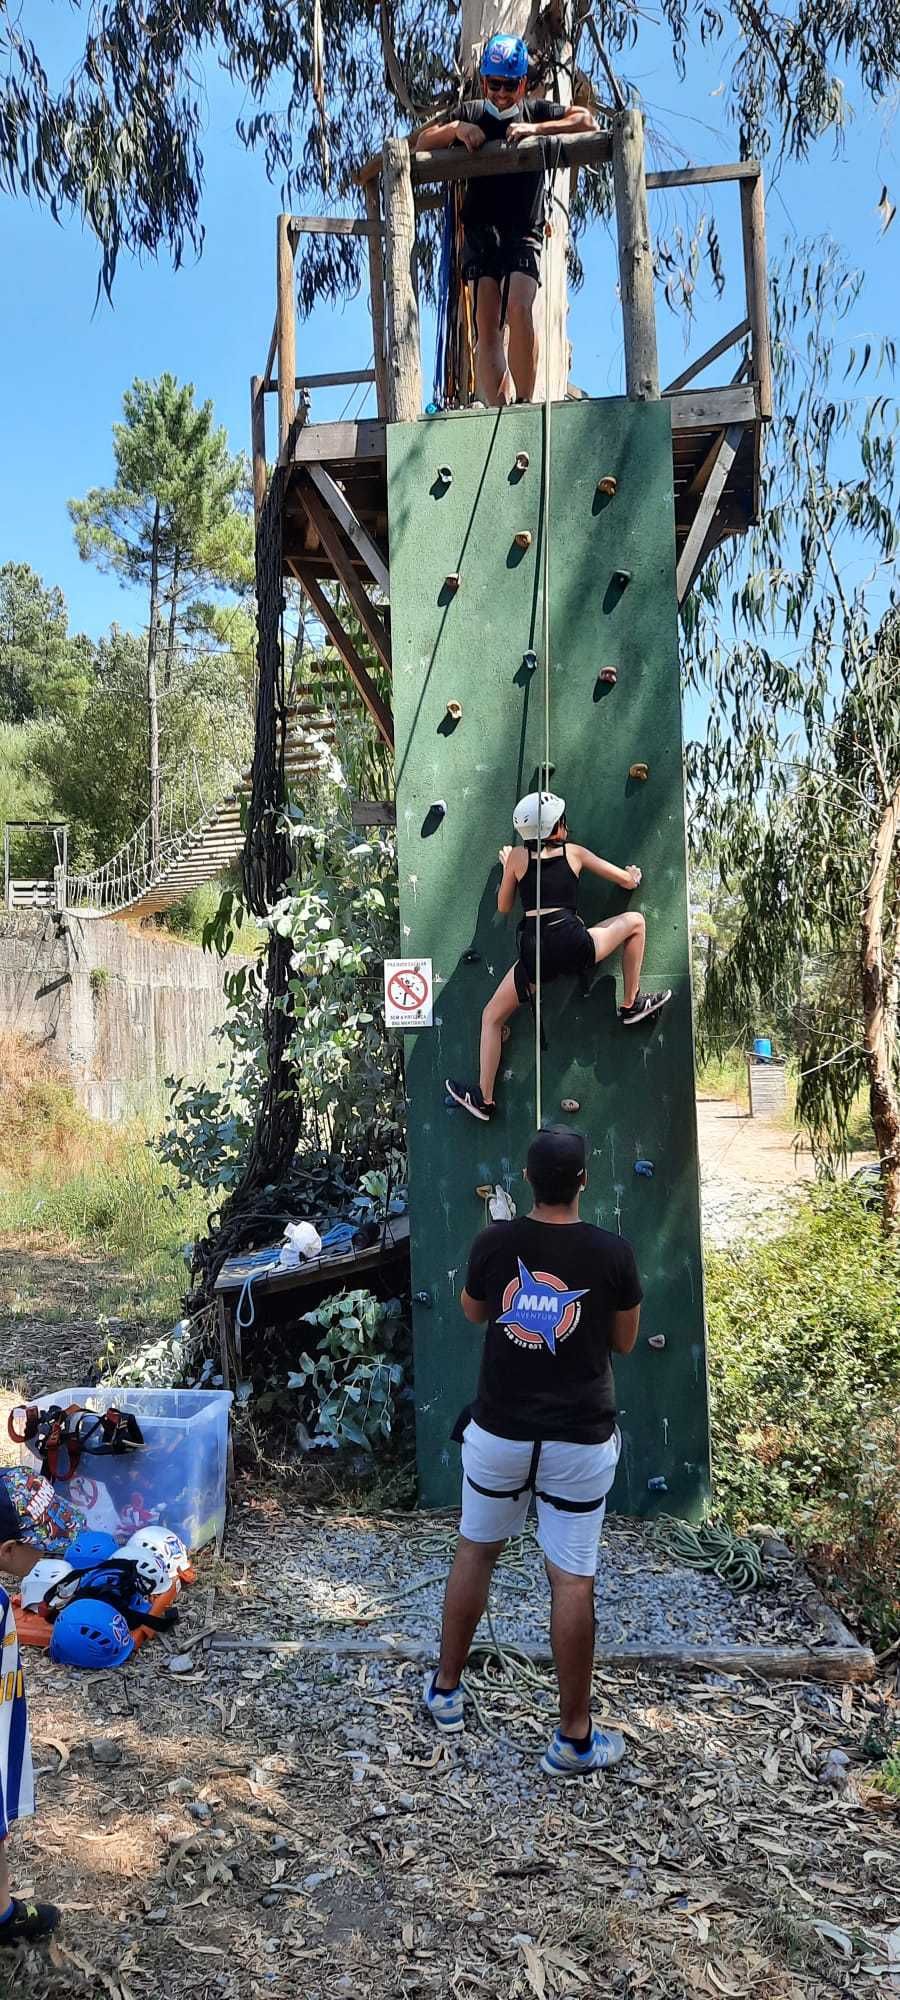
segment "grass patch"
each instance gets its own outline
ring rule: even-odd
[[[781,1527],[805,1552],[846,1615],[881,1650],[900,1634],[900,1445],[896,1413],[900,1404],[900,1246],[884,1240],[879,1221],[848,1187],[824,1184],[806,1191],[794,1207],[791,1228],[774,1242],[708,1253],[706,1267],[716,1504],[738,1526],[763,1519]]]

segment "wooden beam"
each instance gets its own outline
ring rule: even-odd
[[[743,1644],[648,1645],[640,1642],[595,1646],[594,1664],[626,1669],[658,1669],[687,1674],[725,1673],[779,1680],[807,1679],[832,1683],[874,1681],[877,1661],[871,1649],[860,1645],[811,1647]],[[256,1636],[237,1638],[214,1635],[207,1640],[212,1653],[307,1655],[336,1654],[346,1657],[397,1659],[427,1664],[433,1656],[433,1643],[406,1636],[330,1638],[323,1640],[311,1635],[287,1640]],[[536,1665],[553,1666],[553,1656],[548,1645],[524,1643],[517,1649]],[[472,1652],[494,1652],[491,1641],[475,1641]]]
[[[733,346],[750,331],[750,321],[746,317],[694,361],[661,393],[665,395],[672,395],[684,387],[714,361]]]
[[[366,184],[364,192],[369,226],[369,244],[368,249],[370,305],[375,370],[377,410],[379,418],[385,420],[387,416],[387,387],[385,321],[385,281],[383,233],[380,186],[377,180]]]
[[[387,351],[387,416],[389,421],[415,421],[422,413],[422,385],[419,317],[415,278],[415,221],[408,142],[403,139],[388,139],[383,150],[383,177]]]
[[[396,807],[393,803],[374,801],[370,802],[362,801],[352,807],[352,822],[354,826],[361,827],[376,825],[392,826],[396,824]]]
[[[555,134],[552,140],[526,139],[514,148],[490,142],[473,154],[456,147],[434,151],[413,151],[411,161],[411,176],[414,187],[426,182],[445,182],[463,179],[472,180],[492,175],[542,172],[551,146],[553,167],[567,168],[604,163],[610,159],[612,148],[609,132],[576,133],[564,140]]]
[[[265,407],[262,377],[253,376],[250,383],[252,472],[255,520],[258,522],[265,497],[267,481],[265,426]]]
[[[391,648],[384,626],[352,564],[351,555],[337,522],[307,474],[301,488],[302,501],[331,563],[336,576],[367,636],[385,666],[391,669]]]
[[[288,558],[287,565],[305,592],[313,608],[344,663],[382,740],[393,751],[394,739],[392,718],[380,694],[345,630],[335,609],[317,581],[305,573],[301,574],[297,565]]]
[[[324,217],[304,215],[291,215],[286,218],[291,235],[298,237],[302,234],[343,235],[369,236],[371,229],[370,221],[347,217]]]
[[[355,370],[295,376],[295,390],[306,390],[337,386],[344,386],[375,381],[375,371],[371,369],[355,369]],[[270,377],[263,381],[262,386],[265,393],[273,393],[277,391],[278,383],[276,378]]]
[[[742,232],[747,300],[751,331],[751,350],[754,376],[759,389],[759,414],[762,421],[770,421],[772,414],[772,382],[768,308],[765,209],[763,181],[760,173],[755,180],[742,182],[740,191]]]
[[[705,548],[720,497],[743,436],[743,426],[731,424],[721,438],[707,478],[699,505],[677,564],[676,583],[678,605],[682,604],[692,584],[704,557]]]
[[[670,399],[673,432],[722,429],[731,423],[749,424],[755,422],[759,415],[754,384],[740,384],[717,389],[701,389],[673,395]]]
[[[620,282],[624,335],[626,393],[631,400],[646,400],[659,398],[659,378],[656,339],[653,266],[644,171],[643,121],[640,112],[630,109],[616,116],[613,127],[613,159]]]
[[[315,424],[307,424],[298,434],[295,440],[292,455],[295,464],[310,461],[351,461],[355,459],[384,459],[386,455],[385,422],[369,419],[365,420]]]
[[[712,184],[732,181],[749,182],[759,177],[761,170],[758,160],[750,160],[716,165],[684,168],[647,173],[646,178],[647,189],[665,189],[677,187]]]
[[[311,462],[307,468],[308,477],[313,481],[321,497],[337,520],[346,535],[366,563],[373,578],[386,597],[390,597],[390,578],[387,564],[376,544],[354,512],[346,496],[321,463]]]
[[[288,226],[289,217],[281,213],[277,225],[277,334],[279,429],[279,460],[287,454],[292,438],[296,409],[295,381],[296,371],[296,338],[294,280],[294,259]]]

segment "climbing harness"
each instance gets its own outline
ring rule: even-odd
[[[604,1502],[606,1494],[587,1500],[571,1500],[545,1491],[538,1487],[537,1482],[542,1445],[541,1439],[533,1443],[528,1472],[525,1480],[517,1489],[490,1489],[476,1481],[464,1470],[465,1482],[475,1491],[487,1497],[517,1500],[527,1491],[532,1493],[539,1499],[561,1512],[573,1514],[584,1514],[596,1511]]]
[[[112,1407],[100,1413],[76,1406],[65,1408],[53,1405],[47,1408],[31,1405],[15,1407],[10,1413],[7,1426],[9,1438],[18,1445],[25,1444],[39,1460],[43,1476],[51,1481],[67,1481],[73,1477],[83,1454],[95,1456],[117,1456],[144,1446],[143,1436],[134,1414]]]

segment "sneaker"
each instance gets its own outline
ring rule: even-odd
[[[445,1081],[445,1087],[450,1097],[461,1107],[481,1122],[490,1122],[494,1114],[495,1104],[486,1104],[479,1086],[470,1086],[448,1077]]]
[[[632,1005],[627,1008],[623,1007],[618,1010],[621,1025],[628,1026],[650,1019],[659,1013],[671,997],[671,988],[651,994],[646,994],[639,991]]]
[[[11,1915],[0,1925],[0,1949],[12,1948],[21,1943],[29,1943],[47,1937],[56,1930],[61,1921],[61,1912],[53,1905],[13,1899]]]
[[[451,1691],[444,1692],[436,1688],[436,1673],[429,1672],[425,1680],[423,1691],[423,1700],[439,1732],[444,1735],[457,1734],[464,1730],[464,1699],[461,1685]]]
[[[625,1754],[625,1741],[618,1731],[605,1732],[594,1726],[588,1750],[581,1752],[558,1730],[541,1760],[541,1768],[548,1776],[575,1777],[608,1768],[621,1760]]]

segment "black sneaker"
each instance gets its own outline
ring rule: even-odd
[[[30,1943],[47,1937],[55,1931],[61,1922],[61,1912],[53,1905],[13,1899],[12,1913],[0,1926],[0,1949],[12,1948],[21,1943]]]
[[[481,1122],[490,1122],[494,1115],[495,1107],[493,1103],[486,1104],[479,1086],[470,1086],[448,1077],[445,1081],[445,1087],[450,1097],[461,1107]]]
[[[621,1025],[628,1026],[651,1019],[659,1013],[671,997],[671,988],[650,994],[638,992],[634,1002],[627,1008],[619,1008],[618,1012]]]

